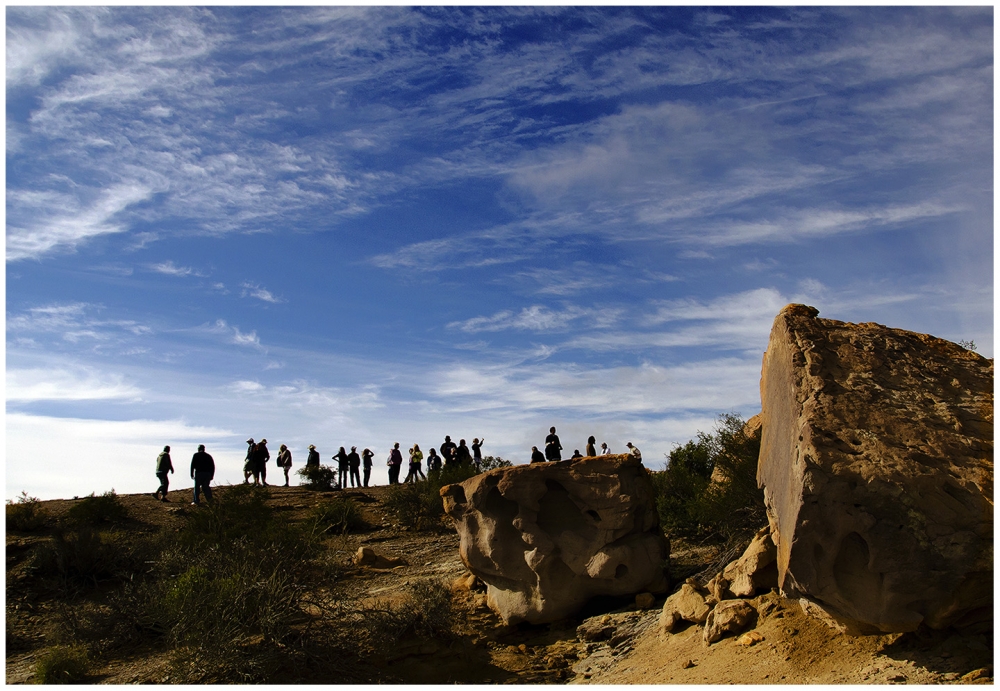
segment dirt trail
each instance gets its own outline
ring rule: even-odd
[[[755,629],[764,639],[746,648],[730,637],[708,647],[701,641],[701,627],[691,626],[661,639],[656,624],[663,597],[649,610],[641,611],[621,601],[594,605],[586,614],[544,626],[506,626],[486,607],[484,591],[478,587],[454,589],[454,638],[438,641],[417,640],[400,643],[374,662],[376,679],[384,683],[472,683],[731,684],[992,683],[992,636],[934,634],[854,638],[843,635],[804,615],[796,602],[781,599],[774,593],[753,600],[761,613]],[[333,496],[350,496],[358,503],[372,528],[362,533],[334,538],[327,545],[343,568],[335,588],[339,597],[358,599],[392,599],[419,592],[435,581],[450,584],[468,574],[458,555],[458,538],[454,531],[410,531],[402,529],[381,505],[389,488],[382,487],[323,494],[296,487],[272,487],[269,501],[279,520],[300,521],[310,507]],[[7,534],[7,683],[31,683],[37,658],[53,640],[62,604],[26,590],[25,562],[32,545],[52,538],[39,534]],[[93,683],[171,683],[168,652],[150,650],[100,663],[92,672]],[[170,492],[170,503],[160,503],[148,495],[121,495],[121,499],[137,519],[132,529],[150,531],[179,529],[191,508],[189,488]],[[390,569],[358,568],[349,561],[360,546],[369,546],[384,556],[402,558],[407,563]],[[576,633],[585,616],[605,617],[612,633],[603,641],[582,641]],[[65,514],[73,500],[43,502],[54,518]],[[337,679],[315,679],[313,683],[337,683]]]

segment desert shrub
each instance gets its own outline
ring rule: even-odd
[[[312,524],[321,533],[345,533],[364,529],[367,525],[356,503],[349,498],[337,497],[329,501],[323,502],[315,506],[307,513],[306,522]]]
[[[419,586],[420,590],[409,593],[401,600],[373,600],[360,605],[354,612],[355,625],[353,629],[358,633],[360,639],[376,649],[382,649],[410,636],[441,639],[452,634],[454,619],[451,594],[443,584],[436,582],[428,582]]]
[[[304,466],[295,473],[305,480],[304,485],[307,489],[322,491],[329,491],[334,489],[338,484],[338,471],[330,466],[322,465],[316,466]]]
[[[440,491],[443,486],[463,481],[475,475],[475,468],[470,464],[445,466],[439,471],[429,473],[427,481],[392,485],[383,503],[386,509],[395,515],[402,525],[412,528],[428,529],[440,526],[440,518],[443,514],[443,502],[440,496]]]
[[[89,667],[89,662],[85,649],[80,646],[57,646],[40,656],[35,667],[35,682],[41,684],[55,684],[78,683],[84,681]]]
[[[179,536],[180,543],[187,547],[225,544],[244,537],[267,538],[277,525],[273,519],[273,512],[266,502],[270,490],[259,485],[239,484],[218,489],[213,495],[213,501],[202,506],[188,514]]]
[[[52,541],[38,547],[33,554],[32,569],[40,578],[55,582],[56,586],[64,590],[75,590],[82,586],[97,586],[99,582],[111,580],[130,580],[147,569],[147,563],[155,559],[161,546],[154,536],[132,534],[113,530],[100,530],[88,524],[74,528],[57,530]]]
[[[129,517],[128,510],[113,489],[98,496],[93,493],[72,506],[67,513],[67,520],[71,525],[82,526],[94,526],[104,523],[116,523],[125,520]]]
[[[510,467],[514,464],[510,461],[499,457],[491,456],[486,456],[482,458],[480,469],[483,473],[497,468]]]
[[[15,501],[7,500],[6,505],[6,529],[28,532],[39,528],[46,522],[47,514],[38,498],[29,496],[26,492],[22,491],[20,496]]]
[[[724,542],[743,541],[767,522],[762,490],[757,488],[756,469],[760,446],[760,434],[747,434],[744,421],[737,413],[720,415],[715,431],[710,434],[699,432],[698,438],[671,451],[666,470],[652,474],[660,522],[669,535],[691,538],[709,538]]]

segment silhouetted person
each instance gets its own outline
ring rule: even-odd
[[[255,460],[254,456],[255,446],[255,442],[253,438],[249,438],[246,442],[248,444],[248,448],[243,469],[244,473],[244,483],[248,484],[250,475],[255,475],[255,483],[256,485],[258,475],[254,474],[254,466]]]
[[[465,440],[461,439],[458,446],[455,450],[454,455],[458,464],[472,463],[472,457]]]
[[[267,440],[263,439],[255,445],[254,454],[254,470],[255,484],[257,484],[257,478],[260,477],[260,483],[264,486],[269,486],[266,482],[266,465],[270,457],[269,451],[266,446]]]
[[[162,501],[168,501],[167,495],[169,484],[168,473],[173,473],[174,469],[172,465],[170,454],[170,446],[164,446],[163,451],[158,455],[155,474],[160,481],[160,486],[153,494],[154,497]]]
[[[543,453],[537,449],[537,446],[532,446],[532,451],[530,463],[541,463],[546,461],[545,457]]]
[[[596,440],[594,436],[590,436],[587,441],[586,450],[586,455],[589,457],[597,456],[597,453],[595,445],[596,444]]]
[[[214,477],[215,467],[214,460],[211,455],[205,452],[205,445],[198,445],[198,451],[192,456],[191,467],[191,476],[194,481],[193,500],[192,504],[197,505],[200,503],[199,498],[199,491],[203,489],[207,502],[212,503],[212,495],[210,487],[210,483]]]
[[[454,451],[455,453],[456,445],[451,440],[450,436],[446,435],[444,443],[440,447],[441,456],[445,465],[451,465],[455,460]]]
[[[575,460],[583,458],[583,456],[578,449],[573,451],[574,452],[570,460]]]
[[[428,472],[438,472],[441,470],[442,462],[441,458],[437,453],[433,446],[429,451],[427,456],[428,468]]]
[[[361,487],[361,479],[359,470],[361,463],[361,459],[356,450],[356,446],[352,446],[351,451],[347,456],[349,469],[351,486],[354,487]]]
[[[285,481],[284,486],[289,487],[289,471],[292,465],[292,456],[290,451],[284,443],[280,447],[276,462],[279,468],[283,470]]]
[[[397,441],[390,453],[388,461],[389,470],[388,472],[390,485],[399,484],[399,475],[402,462],[402,456],[399,448],[399,444]]]
[[[368,488],[370,477],[373,464],[372,461],[374,454],[369,448],[365,448],[362,453],[363,468],[364,470],[363,487]]]
[[[481,470],[482,464],[481,446],[485,443],[485,439],[479,440],[478,438],[474,438],[471,446],[473,457],[473,462],[478,473]]]
[[[306,464],[306,467],[318,467],[320,464],[320,457],[319,453],[316,449],[315,445],[309,445],[309,451]]]
[[[337,454],[332,457],[332,459],[337,461],[338,467],[338,484],[341,489],[346,489],[348,484],[349,466],[348,455],[344,447],[341,446]]]
[[[550,461],[557,461],[561,460],[561,453],[562,447],[559,438],[556,434],[556,427],[550,427],[550,433],[545,440],[545,458]]]
[[[628,447],[630,455],[631,455],[640,460],[642,458],[640,450],[636,447],[630,442],[627,442],[626,446]]]

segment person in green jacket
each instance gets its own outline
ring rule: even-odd
[[[161,501],[168,501],[167,497],[168,487],[169,486],[168,473],[173,473],[174,469],[172,465],[170,454],[170,445],[164,447],[163,451],[159,454],[156,464],[156,475],[160,481],[160,486],[152,495]]]

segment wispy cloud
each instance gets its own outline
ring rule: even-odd
[[[268,290],[255,283],[247,282],[241,283],[241,297],[252,297],[268,303],[276,304],[284,302],[284,300],[276,297]]]
[[[110,400],[116,399],[127,400],[138,399],[142,394],[141,390],[126,381],[122,375],[97,372],[90,368],[82,368],[75,371],[63,370],[24,368],[9,368],[6,374],[6,396],[8,401],[16,402]]]
[[[85,338],[99,340],[118,339],[124,334],[135,336],[148,336],[154,332],[149,326],[132,320],[122,319],[101,319],[98,315],[105,308],[101,305],[77,302],[33,307],[21,312],[7,315],[7,328],[11,333],[58,334],[63,340],[76,341]]]
[[[616,322],[622,311],[617,309],[587,309],[574,306],[568,306],[558,312],[542,305],[533,305],[524,308],[518,313],[509,310],[505,310],[488,317],[476,317],[463,321],[448,323],[448,328],[458,329],[467,333],[494,332],[508,330],[549,331],[564,330],[570,323],[583,319],[589,320],[587,325],[605,329]]]
[[[186,267],[176,266],[171,259],[160,263],[149,265],[150,270],[167,275],[180,277],[193,276],[203,276],[205,275],[190,267]]]
[[[212,333],[221,335],[226,338],[228,343],[253,348],[263,353],[267,353],[267,349],[261,344],[260,339],[255,330],[245,333],[236,326],[228,324],[225,320],[218,319],[213,326],[208,327],[208,331]]]

